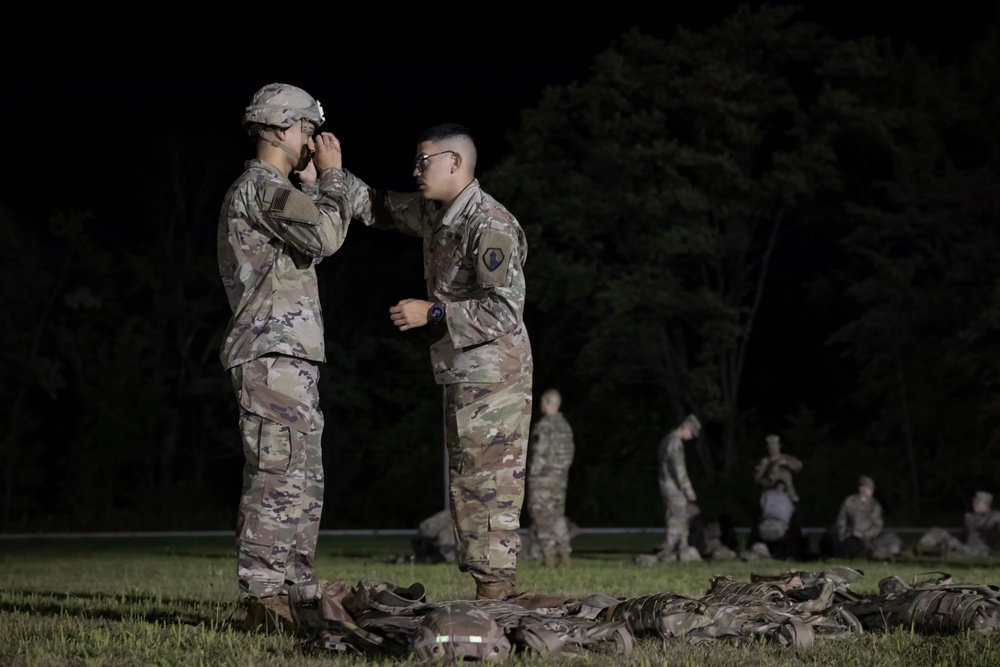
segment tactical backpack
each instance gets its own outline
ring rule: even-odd
[[[418,583],[405,589],[384,581],[361,580],[355,589],[344,582],[312,582],[292,586],[289,595],[290,605],[298,633],[317,647],[336,652],[352,652],[401,657],[413,654],[427,659],[499,659],[514,651],[534,651],[552,656],[579,654],[581,650],[607,646],[614,654],[629,655],[632,649],[632,637],[622,622],[603,621],[596,617],[606,600],[595,596],[584,600],[523,594],[510,601],[484,600],[425,603],[424,587]]]
[[[738,642],[761,638],[786,646],[803,647],[811,645],[817,637],[840,638],[863,632],[861,625],[855,617],[834,602],[836,593],[861,573],[849,568],[831,573],[803,573],[793,570],[777,576],[752,575],[751,583],[736,582],[726,574],[713,576],[708,594],[699,599],[672,593],[649,595],[623,601],[604,611],[606,618],[625,622],[631,633],[637,637],[657,636],[665,640],[681,639],[694,643],[721,639]]]
[[[907,584],[894,574],[879,581],[879,595],[874,599],[855,602],[846,606],[868,630],[891,630],[901,626],[923,634],[954,634],[967,631],[986,632],[1000,630],[1000,586],[984,584],[954,584],[950,574],[936,572],[939,576],[918,582],[915,575],[913,584]]]

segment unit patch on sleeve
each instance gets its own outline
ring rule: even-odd
[[[483,233],[480,239],[479,261],[477,263],[477,272],[480,285],[488,286],[497,286],[506,285],[508,278],[508,269],[513,247],[513,240],[509,234],[489,227]]]

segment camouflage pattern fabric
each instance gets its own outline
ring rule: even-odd
[[[658,453],[660,490],[665,506],[666,537],[660,552],[668,556],[681,552],[688,546],[688,495],[694,492],[686,468],[683,440],[672,430],[661,442]]]
[[[246,162],[246,172],[229,188],[221,211],[218,233],[218,262],[221,276],[233,314],[221,347],[221,362],[228,369],[265,354],[276,353],[317,361],[325,361],[323,323],[315,264],[341,247],[346,237],[350,216],[342,170],[324,169],[311,196],[293,187],[287,177],[271,164],[260,160]]]
[[[421,660],[470,660],[499,661],[510,653],[510,643],[503,631],[492,616],[487,611],[477,608],[474,603],[455,601],[436,608],[425,615],[411,643],[414,655]]]
[[[319,408],[317,367],[311,362],[325,361],[323,326],[315,264],[341,247],[351,218],[342,169],[325,169],[308,193],[296,189],[281,170],[265,161],[248,160],[244,173],[230,186],[220,210],[217,250],[220,275],[233,313],[219,353],[223,366],[230,370],[240,409],[240,423],[245,459],[243,487],[237,524],[238,575],[242,591],[260,598],[284,591],[284,580],[303,581],[311,578],[323,497],[324,481],[321,448],[323,418]]]
[[[881,505],[877,499],[864,497],[858,494],[852,494],[843,501],[839,510],[835,525],[841,539],[851,536],[859,537],[867,543],[880,534],[884,526],[883,514]]]
[[[519,517],[525,490],[525,434],[530,420],[531,376],[494,384],[453,384],[446,387],[446,432],[449,460],[450,505],[458,537],[457,558],[461,570],[470,572],[475,579],[483,582],[516,581],[516,558],[520,548]]]
[[[544,415],[533,425],[529,448],[528,479],[528,506],[541,555],[546,562],[558,556],[565,558],[571,553],[569,524],[565,515],[566,499],[569,471],[574,455],[573,431],[561,412]]]
[[[388,582],[361,580],[355,589],[344,582],[316,582],[293,585],[289,596],[298,634],[320,647],[331,651],[402,657],[413,654],[420,658],[453,661],[467,659],[492,660],[506,655],[510,649],[556,656],[581,656],[585,650],[609,643],[619,655],[629,655],[632,649],[632,638],[621,622],[612,622],[596,619],[601,609],[615,599],[594,595],[585,600],[523,594],[511,601],[492,600],[425,602],[423,586],[418,583],[404,589]],[[436,650],[437,642],[450,645]]]
[[[986,550],[992,554],[1000,549],[1000,510],[990,510],[982,513],[971,512],[966,513],[964,522],[965,534],[965,541],[968,546],[978,550]]]
[[[986,512],[969,512],[964,515],[964,542],[944,529],[935,527],[920,537],[918,548],[929,549],[939,548],[946,551],[947,555],[965,558],[987,558],[1000,547],[1000,510],[990,510]]]
[[[664,494],[666,534],[664,543],[660,547],[661,556],[668,559],[678,555],[688,547],[689,529],[688,508],[689,502],[684,494],[677,490],[668,486]]]
[[[240,422],[245,460],[242,492],[237,519],[238,577],[241,590],[251,595],[262,597],[285,592],[285,580],[304,581],[313,578],[315,553],[322,510],[324,486],[321,443],[323,416],[319,408],[318,384],[319,374],[317,366],[305,360],[279,355],[268,355],[235,367],[231,373],[240,408]]]
[[[901,539],[893,532],[883,532],[884,523],[881,504],[874,497],[868,498],[853,493],[843,501],[834,526],[835,532],[841,541],[854,537],[860,539],[864,545],[867,555],[879,559],[887,559],[900,552],[902,545]]]
[[[289,596],[298,634],[331,651],[402,657],[416,653],[417,642],[421,652],[432,649],[426,627],[438,628],[431,619],[447,613],[452,628],[466,628],[469,632],[437,632],[451,642],[465,642],[451,655],[436,651],[434,656],[451,661],[491,655],[496,644],[516,655],[538,653],[553,656],[585,657],[587,649],[610,648],[621,657],[630,655],[635,637],[699,643],[722,640],[737,643],[767,642],[791,648],[806,648],[818,641],[840,640],[873,631],[884,631],[904,627],[921,634],[951,634],[1000,631],[1000,586],[953,583],[947,574],[909,585],[894,575],[879,581],[879,595],[869,599],[850,591],[851,584],[863,578],[863,571],[838,565],[825,571],[788,570],[778,574],[751,573],[749,582],[740,582],[727,575],[713,575],[707,592],[701,599],[667,592],[626,599],[594,594],[582,599],[523,594],[509,600],[446,601],[427,604],[421,584],[403,588],[387,582],[364,580],[355,588],[343,582],[317,582],[293,585]]]
[[[527,254],[526,238],[516,218],[473,180],[447,208],[416,193],[378,193],[348,172],[346,179],[353,214],[367,225],[421,236],[428,300],[444,304],[446,334],[431,346],[431,362],[436,383],[445,385],[446,438],[450,460],[450,503],[458,534],[458,560],[461,571],[469,571],[478,583],[515,582],[516,559],[520,544],[517,533],[524,496],[525,456],[530,422],[533,363],[530,342],[522,318],[525,296],[524,264]]]
[[[847,603],[845,609],[857,617],[866,630],[891,630],[901,627],[923,634],[955,634],[967,632],[994,632],[1000,629],[1000,587],[994,585],[954,584],[950,575],[944,573],[940,576],[908,585],[896,576],[889,576],[879,582],[879,594],[876,598]]]
[[[800,471],[803,464],[798,458],[782,453],[777,459],[773,459],[769,456],[762,457],[756,466],[754,472],[754,480],[766,489],[773,488],[776,483],[780,481],[785,483],[789,496],[793,502],[798,502],[799,498],[793,483],[793,473]]]
[[[624,621],[632,634],[637,637],[657,636],[666,640],[682,640],[698,643],[721,639],[736,642],[754,641],[760,639],[798,648],[810,646],[818,637],[840,638],[861,632],[861,626],[853,616],[843,613],[839,606],[833,604],[833,584],[826,582],[815,590],[816,596],[793,602],[788,591],[790,579],[784,586],[768,581],[741,583],[717,574],[709,591],[703,598],[696,599],[672,593],[665,593],[638,597],[617,604],[606,612],[608,618]],[[791,585],[802,586],[801,579]]]

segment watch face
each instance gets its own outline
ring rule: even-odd
[[[445,314],[444,308],[442,306],[435,304],[431,309],[430,314],[432,320],[436,322],[440,322],[443,318]]]

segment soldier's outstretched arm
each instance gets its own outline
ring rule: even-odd
[[[349,171],[345,171],[345,178],[352,217],[359,218],[365,225],[379,229],[397,231],[413,235],[423,235],[424,215],[422,199],[419,193],[401,193],[377,190]]]

